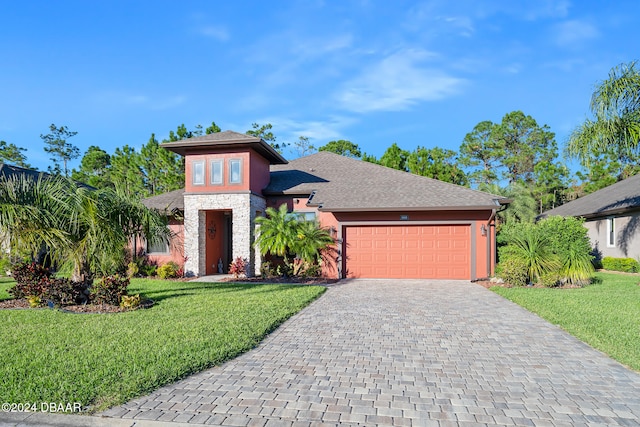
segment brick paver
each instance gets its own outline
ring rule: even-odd
[[[199,424],[238,426],[384,425],[399,426],[484,426],[503,425],[526,426],[607,425],[640,426],[640,376],[538,317],[477,285],[462,281],[417,281],[355,280],[330,287],[324,296],[285,323],[253,350],[223,365],[162,388],[151,394],[106,411],[100,415],[119,418],[170,420]]]

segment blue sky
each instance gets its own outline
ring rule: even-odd
[[[611,67],[640,58],[637,43],[640,3],[634,0],[604,1],[487,0],[387,1],[127,1],[4,1],[0,7],[3,20],[0,30],[0,139],[27,148],[28,163],[45,170],[50,163],[39,135],[48,132],[49,124],[65,125],[79,134],[69,140],[83,151],[95,144],[110,153],[126,144],[140,149],[153,131],[160,140],[182,123],[189,128],[214,121],[222,128],[245,132],[253,122],[271,123],[279,142],[292,142],[302,134],[318,147],[333,139],[348,139],[378,158],[393,141],[409,151],[419,146],[458,149],[466,133],[482,120],[500,121],[504,114],[519,109],[553,130],[561,148],[571,130],[587,117],[589,99],[595,83],[606,78]],[[80,158],[70,165],[77,168]]]

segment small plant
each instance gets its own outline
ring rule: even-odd
[[[606,270],[634,273],[640,271],[639,264],[635,259],[631,258],[626,258],[604,257],[602,260],[602,268]]]
[[[135,262],[130,262],[127,267],[127,277],[131,278],[135,276],[139,273],[140,269],[139,265]]]
[[[178,271],[180,268],[175,262],[169,261],[158,268],[157,271],[158,276],[162,279],[174,278],[178,277]]]
[[[142,265],[140,268],[140,274],[145,277],[152,277],[156,275],[158,267],[155,265],[150,264],[148,265]]]
[[[275,272],[270,262],[266,261],[267,262],[262,262],[260,269],[261,278],[266,279],[270,278],[274,276]]]
[[[34,308],[39,307],[43,305],[42,301],[40,297],[36,295],[31,295],[27,297],[27,301],[28,301],[30,307]]]
[[[141,298],[139,294],[135,294],[137,295],[130,295],[132,296],[124,295],[121,298],[120,307],[127,309],[133,309],[137,308],[140,304],[141,302]]]
[[[246,259],[241,257],[237,257],[230,265],[229,269],[229,273],[233,275],[236,279],[242,276],[246,276],[246,272],[248,264]]]
[[[90,296],[93,303],[99,304],[120,305],[122,297],[127,295],[127,289],[129,285],[129,278],[116,275],[112,276],[107,276],[96,280],[92,286]]]

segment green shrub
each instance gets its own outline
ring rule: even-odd
[[[507,283],[513,286],[526,286],[528,277],[527,272],[527,267],[525,262],[516,257],[505,256],[501,261],[497,267],[496,275]]]
[[[602,260],[602,268],[606,270],[634,273],[640,271],[640,266],[638,262],[634,259],[630,258],[626,258],[604,257]]]
[[[91,288],[91,302],[98,304],[120,305],[122,297],[127,295],[127,289],[129,285],[129,278],[116,275],[112,276],[107,276],[96,280]]]
[[[174,261],[170,261],[160,266],[157,270],[157,275],[162,279],[174,278],[178,277],[178,271],[180,268]]]
[[[552,271],[544,274],[540,276],[536,284],[544,286],[549,288],[558,286],[561,282],[561,278],[557,271]]]
[[[592,251],[587,230],[584,226],[584,219],[579,219],[571,217],[552,216],[540,221],[537,225],[540,232],[547,240],[550,247],[551,251],[557,255],[562,265],[560,273],[561,279],[574,284],[585,284],[589,282],[594,272]]]
[[[139,267],[139,273],[144,277],[151,277],[156,275],[158,267],[155,265],[149,264],[145,264]]]

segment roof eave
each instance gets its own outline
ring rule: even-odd
[[[489,210],[495,209],[496,205],[476,205],[474,206],[447,206],[425,207],[371,207],[367,208],[351,207],[320,207],[319,210],[326,212],[395,212],[414,211],[412,212],[421,211],[459,211],[461,210],[466,211]]]
[[[172,142],[160,143],[161,147],[180,155],[185,156],[188,151],[196,151],[212,147],[223,149],[236,149],[243,146],[253,149],[267,159],[272,164],[288,164],[287,160],[270,145],[261,139],[255,138],[255,140],[239,139],[230,139],[222,141],[200,141],[195,143],[191,143],[186,140]]]

